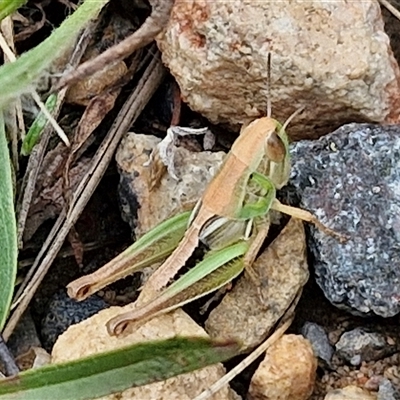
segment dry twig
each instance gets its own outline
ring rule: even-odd
[[[28,165],[23,180],[21,193],[17,203],[17,235],[19,248],[23,247],[22,239],[29,210],[36,182],[49,140],[53,131],[51,125],[48,125],[45,129],[38,144],[34,148],[29,158]],[[82,34],[69,61],[69,65],[77,65],[83,55],[90,40],[95,24],[93,23],[88,26]],[[53,114],[56,119],[64,100],[66,89],[64,89],[58,93],[56,106]],[[33,273],[30,271],[25,279],[25,281],[29,280]],[[22,286],[16,296],[18,296],[23,288]]]
[[[400,20],[400,11],[393,6],[388,0],[379,0],[379,1],[388,11],[392,13],[392,15],[396,17],[396,18]]]

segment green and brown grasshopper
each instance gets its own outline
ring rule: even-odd
[[[270,210],[276,210],[315,224],[328,234],[340,236],[320,223],[315,216],[307,211],[284,205],[276,199],[276,190],[284,186],[289,179],[290,159],[287,134],[285,130],[289,120],[283,126],[271,117],[263,117],[255,120],[243,129],[240,135],[233,145],[220,170],[210,183],[192,213],[183,213],[164,222],[143,236],[129,248],[94,274],[80,278],[68,285],[68,292],[71,297],[81,300],[103,287],[117,280],[169,256],[159,269],[150,277],[142,290],[150,293],[151,299],[137,308],[114,318],[108,322],[107,327],[110,334],[115,335],[122,333],[130,322],[146,320],[158,314],[166,312],[220,288],[233,279],[246,268],[257,283],[257,278],[252,271],[251,266],[268,232]],[[168,283],[184,265],[200,242],[205,243],[212,251],[190,271],[166,288]]]

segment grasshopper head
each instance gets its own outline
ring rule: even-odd
[[[290,168],[290,163],[289,144],[287,135],[285,131],[285,125],[282,126],[279,122],[276,121],[276,128],[268,133],[266,137],[265,136],[264,149],[265,155],[267,162],[264,167],[266,173],[277,189],[280,189],[287,184],[289,178]]]
[[[274,131],[270,131],[265,139],[264,148],[265,155],[272,161],[276,163],[280,163],[283,162],[286,155],[287,150],[285,144],[282,139],[278,134],[276,128]]]

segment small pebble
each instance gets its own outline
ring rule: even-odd
[[[326,331],[322,327],[315,323],[307,322],[302,326],[301,332],[304,337],[309,340],[316,356],[323,361],[329,366],[334,352],[333,348],[330,344]]]
[[[400,394],[399,390],[394,387],[390,380],[383,378],[379,385],[378,397],[377,400],[400,400]]]
[[[395,352],[395,347],[388,344],[383,334],[368,332],[361,328],[357,328],[355,329],[344,333],[336,344],[336,354],[344,360],[354,366],[358,366],[364,361],[378,360],[390,354]]]
[[[336,389],[331,391],[326,395],[324,400],[377,400],[376,396],[358,387],[354,386],[348,386],[342,389]]]

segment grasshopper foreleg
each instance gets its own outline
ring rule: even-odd
[[[261,281],[259,276],[252,266],[262,246],[264,241],[268,234],[270,224],[269,223],[269,219],[266,215],[265,222],[258,229],[256,234],[252,240],[249,249],[245,254],[243,262],[245,270],[252,282],[256,285],[259,297],[262,303],[265,304],[266,302],[262,294],[262,290],[263,282]]]
[[[272,181],[266,176],[258,172],[254,172],[251,176],[250,183],[254,183],[262,189],[265,193],[255,202],[245,203],[241,209],[239,214],[239,218],[244,219],[250,219],[266,215],[269,211],[274,200],[276,196],[276,189]]]
[[[255,285],[257,286],[260,299],[263,303],[265,302],[262,295],[262,283],[258,275],[252,266],[264,241],[268,234],[270,223],[268,214],[275,199],[276,193],[275,185],[273,183],[268,177],[258,172],[253,172],[250,183],[254,183],[263,191],[263,195],[255,202],[251,203],[245,203],[241,211],[241,217],[253,218],[256,228],[256,232],[252,237],[249,249],[244,257],[244,267],[248,275]]]

